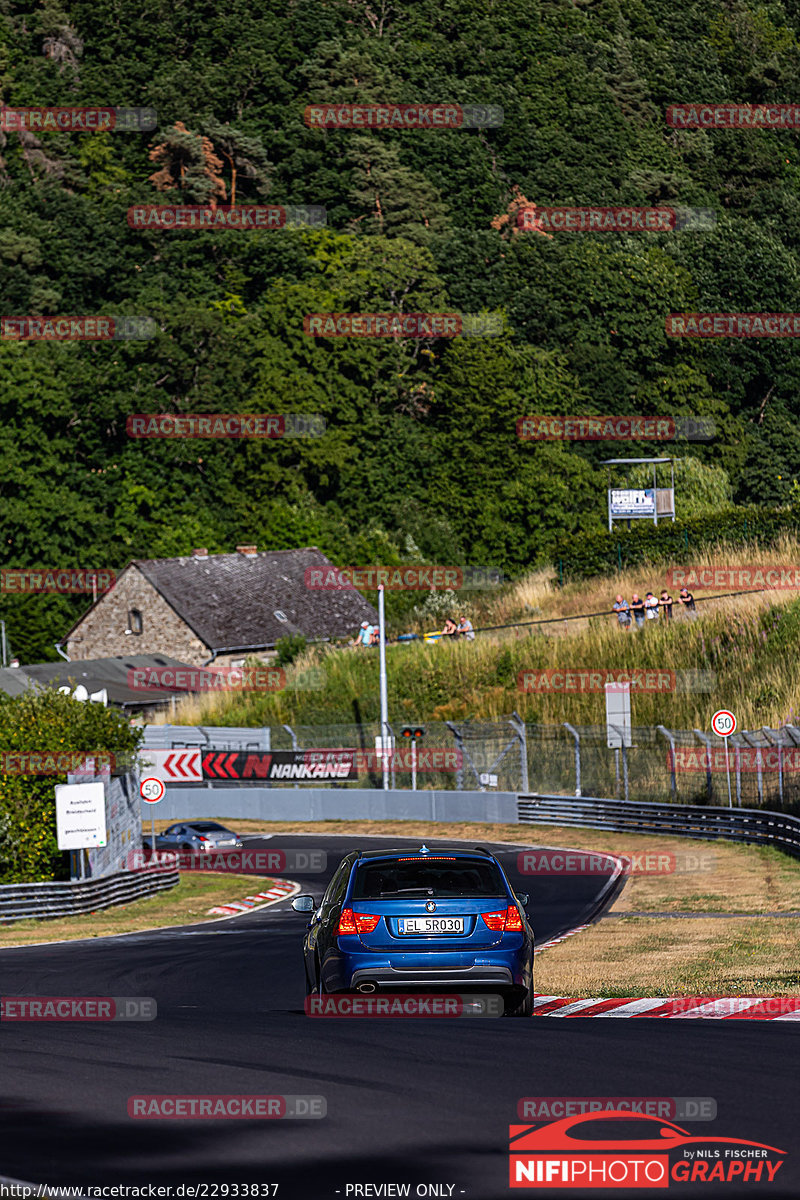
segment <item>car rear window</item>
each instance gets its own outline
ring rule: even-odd
[[[191,827],[196,830],[201,832],[220,831],[227,832],[224,827],[217,823],[209,822],[194,822]]]
[[[467,896],[480,898],[506,896],[506,888],[496,864],[482,860],[459,859],[441,860],[402,860],[380,861],[362,864],[357,868],[352,895],[353,899],[390,898],[396,896],[430,895],[440,898]]]

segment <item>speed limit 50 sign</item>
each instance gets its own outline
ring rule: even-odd
[[[713,732],[721,737],[726,738],[735,733],[737,726],[736,718],[733,713],[727,710],[719,710],[713,715],[711,724]]]
[[[140,794],[145,803],[155,804],[162,800],[165,794],[165,785],[161,780],[153,777],[143,779],[140,785]]]

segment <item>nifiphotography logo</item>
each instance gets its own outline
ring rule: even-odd
[[[510,1187],[575,1189],[580,1195],[588,1189],[667,1188],[684,1183],[741,1183],[768,1184],[775,1181],[787,1152],[756,1141],[705,1134],[694,1136],[682,1127],[659,1118],[624,1110],[570,1116],[541,1126],[517,1125],[509,1126]]]

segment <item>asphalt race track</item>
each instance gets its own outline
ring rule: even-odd
[[[395,1190],[347,1191],[347,1184],[411,1184],[409,1193],[480,1200],[523,1194],[508,1187],[508,1125],[517,1122],[516,1101],[522,1096],[708,1096],[719,1104],[716,1122],[688,1125],[691,1132],[750,1139],[789,1151],[775,1183],[669,1185],[683,1195],[800,1197],[800,1079],[797,1024],[719,1020],[315,1019],[305,1017],[301,942],[306,920],[285,902],[267,910],[200,929],[172,930],[113,939],[0,951],[0,994],[7,996],[153,996],[158,1003],[158,1019],[141,1023],[4,1022],[0,1028],[0,1177],[62,1185],[169,1185],[192,1184],[277,1183],[280,1200],[404,1194]],[[295,1094],[325,1096],[328,1117],[320,1120],[135,1120],[126,1115],[129,1095],[162,1094]],[[548,940],[591,916],[603,878],[571,876],[535,882],[514,872],[517,848],[495,846],[516,888],[529,891],[537,943]],[[247,840],[247,846],[325,848],[329,871],[301,880],[316,896],[347,849],[402,842],[311,835]],[[231,899],[245,894],[232,876]],[[438,1185],[438,1190],[417,1191],[417,1185]],[[577,1195],[547,1188],[546,1195]]]

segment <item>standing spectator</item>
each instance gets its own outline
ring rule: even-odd
[[[645,605],[643,600],[634,592],[632,596],[630,607],[638,629],[643,629],[645,618]]]
[[[457,633],[462,636],[467,640],[474,641],[475,635],[472,623],[465,614],[461,614],[459,621],[459,624],[457,628]]]
[[[662,591],[659,604],[663,609],[663,617],[666,622],[671,621],[672,615],[673,599],[666,589]]]
[[[659,616],[659,603],[652,592],[647,592],[645,600],[646,618],[649,620],[657,620]]]
[[[613,611],[617,613],[617,617],[620,627],[627,632],[630,628],[631,620],[629,605],[619,593],[616,598],[616,602],[613,606]]]
[[[694,596],[690,593],[686,587],[680,588],[679,599],[680,603],[684,606],[685,611],[689,613],[696,613],[696,606]]]

